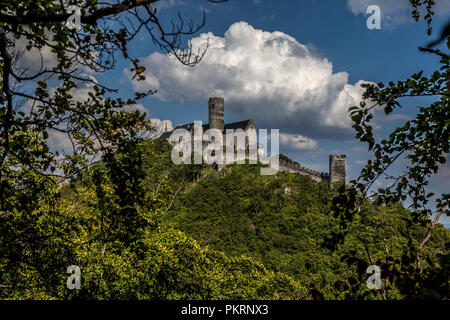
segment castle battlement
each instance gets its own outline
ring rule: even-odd
[[[299,174],[310,176],[315,181],[319,182],[336,183],[334,182],[346,183],[346,154],[333,154],[329,156],[329,173],[321,172],[302,166],[299,164],[294,162],[290,162],[280,159],[279,164],[279,170]],[[209,118],[209,124],[202,126],[203,131],[213,128],[218,129],[224,132],[228,129],[238,130],[241,129],[245,131],[256,128],[252,119],[233,123],[226,124],[224,121],[224,98],[220,97],[211,97],[208,102]],[[193,132],[195,124],[191,123],[175,127],[173,131],[164,133],[161,137],[171,141],[170,138],[174,130],[179,128],[183,128]],[[224,166],[218,166],[219,170]]]

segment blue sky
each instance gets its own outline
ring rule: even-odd
[[[279,1],[263,0],[231,0],[226,3],[212,4],[202,0],[165,0],[158,3],[160,19],[166,23],[180,11],[186,20],[200,21],[204,9],[206,13],[206,26],[198,33],[211,40],[212,46],[201,64],[193,68],[184,68],[169,59],[143,35],[134,42],[130,53],[141,60],[147,68],[147,81],[141,83],[131,82],[127,69],[131,67],[125,62],[119,63],[114,71],[96,77],[110,86],[119,88],[121,96],[131,95],[134,89],[158,89],[159,93],[140,102],[152,118],[171,121],[174,126],[197,120],[207,121],[207,100],[210,95],[225,95],[226,121],[237,121],[252,117],[257,127],[276,128],[289,137],[281,147],[281,152],[304,165],[320,171],[328,172],[328,153],[346,153],[350,179],[355,178],[368,156],[367,147],[353,139],[353,132],[345,118],[345,110],[360,96],[359,81],[381,82],[404,79],[422,69],[427,74],[438,67],[438,58],[418,52],[417,47],[426,44],[432,37],[427,36],[425,22],[416,23],[411,20],[407,0],[328,0]],[[381,137],[416,113],[417,107],[431,100],[404,100],[404,107],[388,119],[382,117],[376,118],[376,134]],[[381,11],[381,30],[369,30],[366,26],[367,4],[379,4]],[[450,16],[450,0],[441,0],[433,24],[435,36]],[[442,192],[450,190],[450,171],[448,162],[431,186],[434,191]],[[450,223],[447,216],[441,222]]]

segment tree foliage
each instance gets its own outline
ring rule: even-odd
[[[414,221],[414,214],[398,203],[387,206],[379,206],[367,200],[361,205],[361,210],[349,226],[347,234],[342,243],[336,243],[333,235],[342,231],[340,220],[332,214],[332,200],[336,193],[328,184],[316,182],[305,176],[281,172],[274,176],[259,176],[259,167],[254,165],[231,165],[220,172],[207,168],[202,170],[200,179],[190,181],[178,170],[175,176],[167,175],[167,181],[173,190],[181,188],[173,204],[162,220],[163,227],[178,229],[193,237],[203,247],[219,250],[232,257],[248,256],[275,272],[280,272],[292,277],[308,290],[308,298],[343,299],[381,299],[379,292],[368,290],[366,286],[366,270],[369,265],[376,263],[384,267],[387,247],[389,254],[388,261],[397,261],[390,274],[389,298],[398,299],[414,296],[410,287],[398,285],[396,281],[408,281],[408,277],[396,272],[402,268],[401,262],[407,262],[404,253],[409,251],[411,247],[417,246],[428,227]],[[440,225],[436,225],[434,235],[422,253],[426,260],[423,265],[424,275],[435,271],[431,264],[448,268],[446,247],[450,239],[450,232]],[[170,144],[159,141],[152,145],[156,153],[147,153],[146,170],[148,176],[163,175],[160,166],[170,159]],[[421,293],[423,297],[440,280],[436,296],[443,298],[448,296],[448,282],[442,281],[442,271],[432,284],[424,281]],[[368,260],[368,250],[373,263]],[[150,190],[159,187],[149,185]],[[408,259],[408,268],[412,265]]]
[[[150,144],[143,141],[140,132],[152,129],[144,114],[128,108],[154,91],[136,92],[132,98],[118,98],[115,89],[99,83],[91,74],[111,71],[122,58],[132,64],[133,79],[144,80],[144,67],[129,52],[134,39],[142,33],[184,65],[193,66],[200,62],[207,48],[194,49],[187,40],[203,26],[205,20],[185,24],[181,16],[166,28],[153,5],[157,0],[123,0],[100,2],[96,0],[38,1],[3,0],[0,6],[0,297],[10,299],[253,299],[387,298],[448,297],[448,231],[426,216],[429,195],[424,190],[429,177],[445,162],[448,151],[449,54],[433,48],[421,49],[440,57],[442,68],[428,77],[421,73],[399,82],[367,87],[363,104],[351,110],[359,140],[367,142],[376,159],[367,165],[355,187],[336,196],[327,184],[317,184],[304,177],[288,174],[265,178],[256,174],[257,167],[228,168],[220,175],[210,167],[175,166],[167,159],[171,147],[161,141]],[[404,96],[439,96],[431,106],[422,108],[418,117],[392,133],[386,141],[376,142],[370,124],[372,109],[381,105],[387,114],[401,105],[399,101]],[[394,178],[391,188],[379,190],[377,199],[388,206],[371,203],[363,196],[376,178],[401,155],[406,155],[411,163],[404,175]],[[381,292],[368,292],[363,280],[365,267],[370,263],[381,264],[386,285]],[[71,291],[66,288],[67,266],[74,264],[82,269],[82,289]],[[49,138],[56,134],[66,135],[73,148],[61,154],[49,147]],[[419,19],[420,6],[426,6],[425,20],[431,24],[434,1],[412,1],[414,18]],[[79,6],[81,14],[81,30],[67,28],[66,21],[71,15],[69,5]],[[448,195],[443,194],[437,202],[438,217],[448,211]],[[405,194],[413,198],[414,212],[407,211],[397,202],[405,199]],[[41,63],[28,67],[23,63],[24,59],[37,54]],[[53,65],[44,59],[45,53],[54,58]],[[285,194],[285,186],[293,187],[293,194]],[[80,88],[88,93],[81,99],[78,93]],[[369,100],[376,105],[367,107]]]
[[[449,151],[450,77],[450,36],[448,24],[443,30],[439,39],[429,43],[427,47],[419,47],[420,51],[433,55],[440,61],[440,68],[431,72],[427,75],[423,70],[402,81],[374,84],[364,84],[363,100],[360,105],[351,107],[349,111],[357,139],[368,144],[368,149],[372,157],[349,188],[342,188],[340,194],[334,198],[332,211],[342,228],[331,236],[335,243],[340,243],[345,238],[361,211],[361,205],[369,195],[378,204],[390,204],[399,202],[410,203],[413,215],[413,222],[418,222],[426,226],[418,242],[413,241],[412,236],[400,259],[393,259],[386,251],[385,260],[382,264],[384,277],[387,281],[384,287],[388,289],[388,282],[395,283],[402,293],[408,298],[442,297],[448,294],[448,251],[443,252],[439,259],[431,261],[431,268],[424,270],[422,262],[424,255],[423,250],[436,230],[437,222],[442,215],[450,215],[449,203],[450,194],[444,192],[436,196],[428,190],[430,179],[439,172],[446,163]],[[394,130],[386,138],[378,139],[373,130],[372,120],[378,108],[388,116],[395,110],[402,107],[404,99],[416,99],[422,97],[427,97],[434,100],[427,106],[421,106],[415,117]],[[417,22],[422,16],[428,25],[428,35],[432,34],[431,24],[433,20],[435,1],[421,1],[409,0],[413,8],[412,15]],[[398,174],[393,174],[388,170],[401,161],[403,170]],[[374,190],[375,183],[383,177],[387,178],[387,186]],[[445,49],[432,48],[443,42]],[[361,262],[353,256],[346,256],[352,261]],[[382,290],[384,300],[388,298],[386,291]],[[359,276],[364,276],[362,271]]]

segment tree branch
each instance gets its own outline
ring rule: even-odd
[[[435,218],[432,222],[431,225],[428,230],[426,235],[419,245],[416,251],[417,268],[421,271],[422,271],[421,266],[421,262],[419,254],[420,252],[428,241],[430,239],[432,231],[435,227],[440,217],[444,212],[447,206],[445,206],[441,208],[441,209],[437,214]]]
[[[133,8],[153,3],[159,0],[126,0],[122,2],[108,7],[101,8],[91,14],[81,17],[81,23],[91,25],[95,25],[99,19],[112,15],[116,15]],[[38,13],[22,15],[11,15],[0,13],[0,22],[2,22],[14,25],[27,25],[39,22],[63,22],[68,20],[72,13],[51,14],[40,14]]]
[[[12,60],[10,55],[7,49],[8,43],[6,35],[3,29],[0,26],[0,56],[2,59],[3,64],[1,73],[2,77],[2,90],[6,97],[7,104],[7,108],[4,121],[3,136],[4,134],[4,143],[2,143],[5,149],[5,152],[1,155],[0,163],[0,167],[1,167],[6,157],[7,152],[6,150],[9,148],[9,130],[10,124],[13,114],[13,109],[12,96],[11,91],[9,85],[9,77],[12,71]]]

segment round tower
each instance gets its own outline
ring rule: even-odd
[[[224,98],[218,97],[212,97],[210,98],[209,99],[209,129],[213,128],[218,129],[222,131],[224,130]]]

